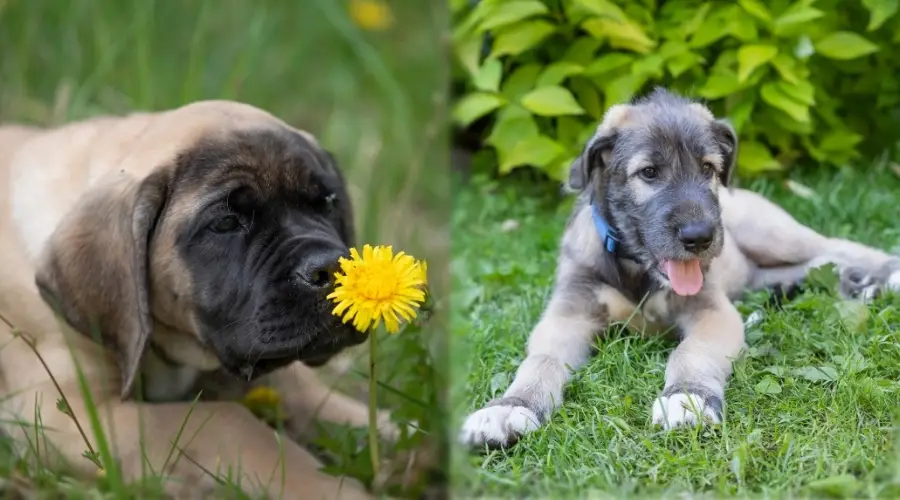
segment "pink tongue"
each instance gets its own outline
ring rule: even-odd
[[[695,295],[701,290],[703,283],[703,276],[698,259],[688,260],[689,261],[675,260],[667,260],[663,262],[663,269],[669,279],[672,289],[677,294],[683,296]]]

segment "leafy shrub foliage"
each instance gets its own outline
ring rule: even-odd
[[[738,166],[743,175],[783,169],[805,160],[841,166],[865,153],[876,153],[895,143],[900,127],[900,59],[896,58],[900,37],[899,0],[741,0],[737,1],[651,0],[451,0],[454,19],[453,43],[456,65],[456,80],[464,90],[454,109],[454,119],[462,128],[478,125],[485,142],[495,154],[501,175],[523,165],[537,167],[556,179],[563,179],[570,164],[595,129],[605,109],[660,84],[705,101],[718,116],[728,116],[741,138]]]

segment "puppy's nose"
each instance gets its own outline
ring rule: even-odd
[[[714,232],[713,225],[705,222],[692,222],[682,225],[678,230],[678,235],[679,239],[683,244],[686,250],[692,252],[700,252],[709,248],[713,240]]]
[[[297,276],[305,285],[318,289],[324,289],[332,286],[335,280],[334,275],[339,269],[339,257],[347,257],[347,252],[340,250],[324,250],[304,258],[296,272]]]

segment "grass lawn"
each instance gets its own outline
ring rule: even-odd
[[[886,297],[867,308],[839,302],[824,286],[807,291],[780,311],[767,309],[763,321],[746,332],[751,352],[736,364],[734,376],[726,391],[726,423],[720,428],[684,429],[669,433],[649,425],[650,406],[663,385],[665,362],[674,345],[661,339],[632,337],[614,325],[598,342],[599,354],[578,372],[566,390],[566,400],[547,426],[526,436],[513,449],[479,454],[454,453],[454,480],[459,496],[586,498],[589,494],[617,498],[673,497],[682,493],[749,497],[848,496],[856,498],[900,498],[900,451],[891,445],[900,432],[900,298]],[[504,392],[523,358],[526,339],[548,299],[554,272],[557,245],[571,204],[553,187],[523,180],[493,181],[476,180],[456,192],[453,225],[453,336],[457,381],[453,396],[457,428],[464,415]],[[814,190],[814,197],[799,196],[781,184],[761,180],[749,186],[776,199],[801,221],[827,234],[845,236],[888,249],[900,248],[900,227],[896,223],[900,181],[888,168],[874,168],[869,173],[832,172],[793,178]],[[766,294],[758,294],[738,304],[745,317],[763,305]]]
[[[419,465],[403,453],[426,443],[432,449],[441,426],[439,402],[442,345],[449,250],[449,184],[446,175],[445,141],[447,67],[440,40],[447,25],[443,5],[409,1],[393,8],[393,24],[384,31],[368,31],[351,22],[346,3],[327,0],[254,2],[227,0],[202,0],[186,2],[99,0],[88,2],[0,0],[0,120],[52,125],[100,114],[165,109],[202,99],[234,99],[264,108],[293,125],[313,132],[337,158],[348,178],[357,216],[360,243],[391,244],[429,262],[431,292],[439,307],[421,332],[393,337],[380,344],[381,406],[393,408],[398,422],[419,421],[423,434],[384,452],[397,463]],[[78,497],[116,490],[120,486],[79,484],[48,471],[23,468],[23,460],[0,441],[0,490]],[[367,450],[361,433],[348,437],[342,432],[326,434],[318,446],[333,471],[350,473],[368,482]],[[364,345],[331,370],[339,387],[352,391],[365,386],[366,370],[357,360],[367,358]],[[412,495],[421,490],[424,477],[406,473],[402,490]]]

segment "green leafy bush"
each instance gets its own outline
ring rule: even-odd
[[[804,160],[839,165],[894,144],[900,131],[900,59],[895,58],[900,40],[899,0],[773,0],[705,1],[520,0],[451,0],[454,22],[455,80],[464,90],[454,109],[454,119],[462,128],[477,126],[502,175],[527,164],[561,180],[600,120],[606,108],[660,85],[705,101],[717,115],[729,117],[741,138],[738,166],[743,175],[783,169]]]

